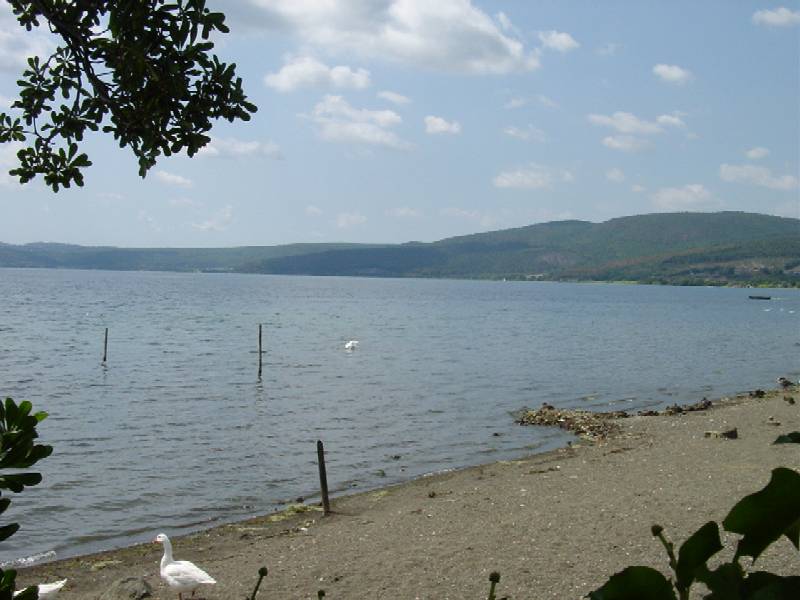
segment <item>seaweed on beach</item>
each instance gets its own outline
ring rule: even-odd
[[[619,432],[620,426],[613,420],[628,417],[628,413],[624,411],[604,412],[595,412],[583,410],[559,409],[545,402],[540,409],[528,410],[520,414],[516,422],[521,425],[532,425],[555,426],[571,432],[583,438],[591,440],[600,440],[605,439]]]

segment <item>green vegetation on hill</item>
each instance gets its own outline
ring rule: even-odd
[[[217,249],[142,249],[96,248],[52,244],[0,245],[0,266],[120,269],[124,270],[225,271],[280,274],[391,277],[478,278],[484,279],[633,281],[648,283],[684,284],[800,286],[800,220],[739,212],[654,214],[617,218],[601,223],[570,220],[450,238],[431,243],[416,242],[398,245],[315,244]]]
[[[226,248],[137,248],[89,247],[62,244],[38,243],[15,246],[0,243],[0,267],[27,267],[122,270],[233,272],[240,271],[248,264],[280,257],[330,250],[352,248],[355,244],[295,244],[279,246],[257,246]]]

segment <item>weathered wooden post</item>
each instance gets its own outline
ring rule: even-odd
[[[108,329],[106,326],[105,330],[104,341],[104,351],[103,356],[102,363],[105,364],[107,360],[107,356],[108,334]]]
[[[322,440],[317,440],[317,450],[319,470],[320,482],[324,516],[328,516],[330,512],[330,504],[329,500],[327,478],[324,454],[324,448]]]
[[[259,324],[258,329],[258,378],[261,379],[262,375],[262,324]]]

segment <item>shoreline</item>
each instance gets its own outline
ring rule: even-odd
[[[293,514],[273,513],[173,538],[177,558],[192,560],[215,576],[219,584],[202,591],[208,600],[239,597],[252,591],[258,568],[266,565],[271,572],[261,588],[293,598],[313,598],[322,587],[334,598],[450,598],[483,597],[489,572],[499,570],[503,577],[497,593],[516,599],[535,597],[578,597],[601,585],[611,574],[630,564],[648,564],[665,571],[667,562],[649,534],[649,526],[657,520],[676,543],[709,518],[720,522],[738,498],[763,487],[773,466],[800,467],[796,446],[770,447],[777,434],[800,429],[800,405],[783,402],[783,395],[798,395],[797,387],[787,392],[770,390],[763,399],[742,395],[716,401],[711,409],[668,416],[633,416],[618,420],[620,432],[595,442],[577,440],[567,447],[522,458],[427,475],[394,485],[332,498],[334,515],[324,518],[314,505]],[[18,581],[23,585],[69,578],[69,582],[59,597],[66,600],[98,598],[116,579],[129,576],[147,578],[156,600],[173,597],[158,578],[159,546],[144,544],[70,558],[19,569]],[[792,546],[778,542],[759,563],[778,572],[791,567]],[[727,440],[704,437],[705,431],[738,426],[740,439]]]
[[[273,273],[233,270],[166,270],[132,269],[91,268],[48,266],[0,266],[0,269],[13,270],[43,270],[123,273],[188,274],[268,276],[281,277],[342,278],[403,280],[407,279],[441,281],[465,281],[509,283],[547,283],[633,285],[671,287],[714,287],[736,289],[749,289],[796,290],[800,289],[800,281],[779,282],[775,281],[743,281],[695,280],[684,283],[673,281],[662,282],[655,280],[655,276],[648,279],[591,279],[551,278],[545,279],[502,276],[450,277],[415,275],[394,275],[337,274]]]

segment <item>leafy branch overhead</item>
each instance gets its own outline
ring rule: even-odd
[[[233,65],[222,63],[211,51],[215,45],[208,39],[213,32],[228,33],[224,14],[207,10],[205,0],[80,0],[74,3],[61,0],[8,0],[20,24],[29,31],[44,24],[62,43],[49,57],[32,57],[18,84],[20,92],[10,114],[0,113],[0,142],[21,142],[26,145],[17,153],[20,165],[9,172],[24,184],[40,174],[52,191],[75,184],[83,185],[83,169],[93,164],[79,146],[88,131],[110,132],[121,147],[129,147],[137,158],[142,178],[161,155],[168,156],[185,150],[190,157],[211,140],[207,134],[216,118],[248,120],[257,107],[248,101]]]

